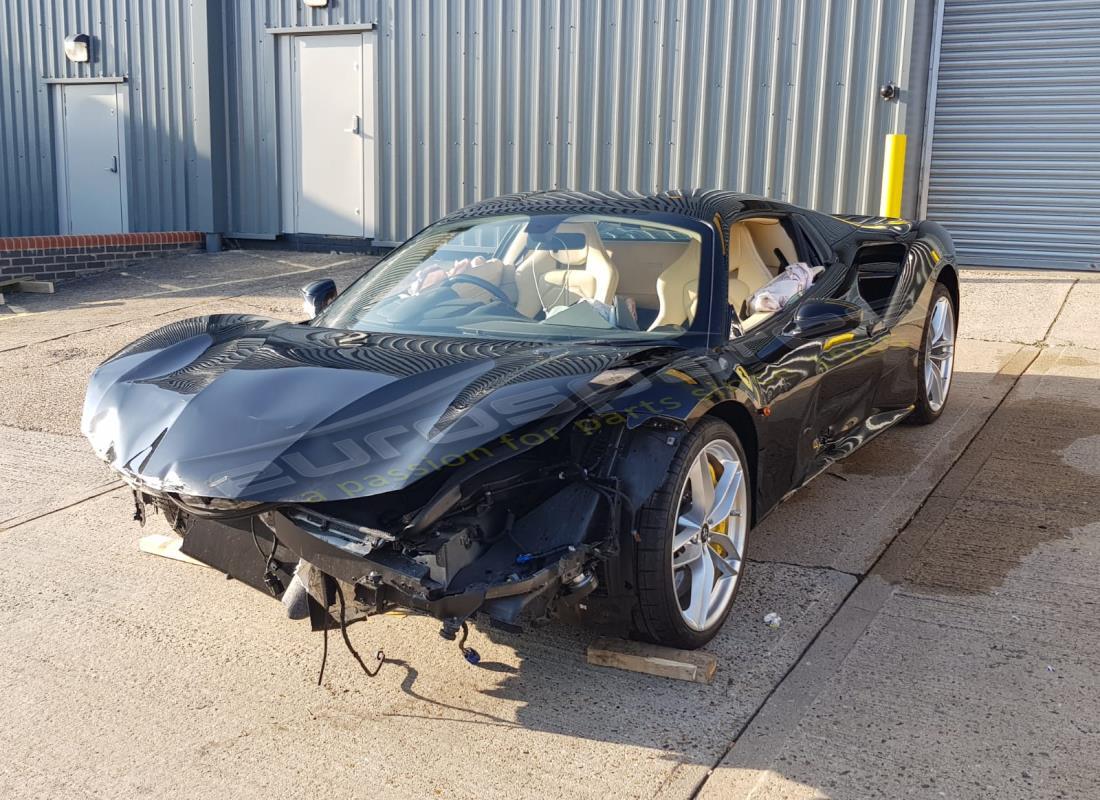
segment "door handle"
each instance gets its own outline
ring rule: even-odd
[[[355,134],[360,134],[360,119],[359,115],[353,115],[352,117],[351,128],[345,129],[344,128],[344,132]]]
[[[113,173],[118,173],[119,169],[118,157],[117,155],[112,157],[112,165],[104,170]]]

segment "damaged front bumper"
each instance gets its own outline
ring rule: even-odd
[[[424,559],[411,557],[384,541],[373,547],[364,541],[320,527],[303,514],[273,512],[268,515],[278,540],[320,571],[356,588],[356,599],[377,614],[392,606],[418,610],[445,621],[462,621],[479,611],[504,625],[519,625],[522,617],[539,618],[545,616],[551,602],[560,592],[594,588],[594,577],[585,570],[585,565],[594,555],[592,548],[584,545],[571,546],[544,566],[530,570],[528,554],[506,546],[485,556],[469,566],[485,572],[483,580],[460,581],[455,587],[453,578],[448,582],[433,577],[433,566]]]
[[[571,482],[559,488],[516,520],[509,514],[498,531],[486,537],[477,517],[450,518],[411,542],[394,533],[352,523],[304,506],[281,506],[230,519],[195,516],[168,499],[135,492],[141,507],[146,500],[164,509],[184,538],[182,552],[277,598],[290,583],[297,563],[306,562],[319,574],[341,582],[360,614],[376,614],[395,607],[419,611],[437,618],[452,630],[478,612],[503,627],[523,627],[547,618],[565,606],[573,606],[597,588],[599,566],[618,551],[613,538],[606,535],[616,509],[605,493],[583,482]],[[324,609],[330,605],[314,586],[310,595]]]

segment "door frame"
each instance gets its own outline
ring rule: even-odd
[[[129,119],[128,96],[125,78],[115,77],[80,79],[61,79],[47,81],[50,88],[50,110],[53,127],[53,138],[56,190],[58,205],[58,230],[61,235],[72,234],[70,210],[66,141],[65,91],[67,87],[92,84],[113,85],[116,105],[116,123],[118,138],[118,146],[122,233],[131,232],[129,208],[128,159],[127,123]]]
[[[917,218],[926,219],[931,177],[931,166],[938,88],[938,78],[941,54],[941,45],[945,4],[945,0],[934,0],[932,33],[927,78],[927,88],[924,123],[922,137],[922,148],[917,191]]]
[[[290,234],[303,233],[299,230],[297,205],[300,178],[299,151],[299,124],[295,91],[297,87],[296,66],[296,39],[303,36],[332,36],[359,33],[361,38],[362,90],[363,197],[362,238],[373,239],[377,231],[378,188],[377,181],[377,140],[378,94],[376,87],[378,48],[375,26],[320,26],[316,28],[289,28],[267,29],[274,36],[276,44],[276,119],[277,179],[280,202],[279,233]]]

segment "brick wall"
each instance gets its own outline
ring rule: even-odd
[[[47,280],[60,280],[124,265],[148,258],[185,253],[199,249],[202,244],[202,234],[195,232],[168,232],[160,233],[94,234],[0,238],[0,281],[16,278]]]

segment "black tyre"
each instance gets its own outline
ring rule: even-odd
[[[751,519],[752,494],[745,452],[734,431],[721,420],[706,418],[685,437],[670,466],[667,479],[641,510],[637,564],[637,591],[639,602],[635,635],[664,646],[693,649],[705,645],[717,634],[729,613],[744,573],[745,544]]]
[[[917,366],[918,393],[915,410],[907,418],[908,423],[920,425],[929,424],[938,419],[946,405],[953,378],[954,352],[957,328],[956,313],[951,294],[945,285],[937,283],[934,289],[925,323]]]

